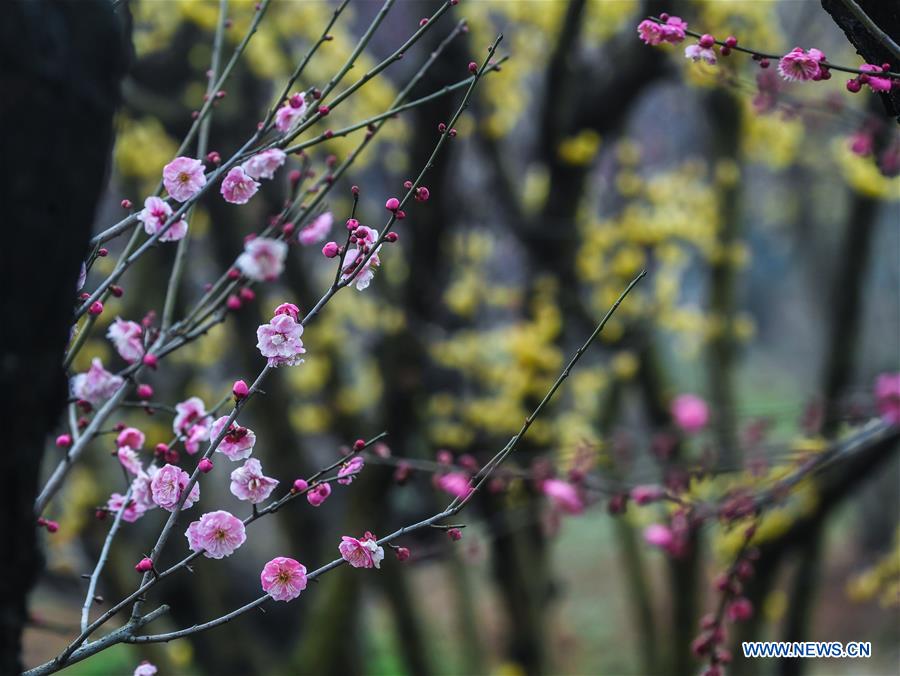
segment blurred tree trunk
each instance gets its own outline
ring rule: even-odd
[[[42,565],[36,546],[34,505],[44,444],[60,416],[67,394],[67,378],[61,366],[72,322],[72,311],[80,264],[86,254],[95,210],[104,185],[113,137],[112,118],[119,99],[119,82],[129,62],[122,31],[108,3],[97,0],[76,3],[36,1],[3,3],[0,13],[0,88],[3,92],[0,146],[8,167],[0,190],[5,212],[2,268],[15,285],[4,295],[3,314],[6,319],[0,338],[0,380],[2,423],[8,450],[2,454],[2,471],[7,483],[0,525],[5,541],[0,567],[0,673],[18,673],[21,633],[27,617],[26,598]]]

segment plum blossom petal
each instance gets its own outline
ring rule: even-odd
[[[551,501],[556,507],[569,514],[581,514],[584,510],[585,504],[577,488],[569,482],[557,479],[547,479],[541,483],[541,490]]]
[[[324,212],[317,217],[300,231],[298,235],[298,241],[303,245],[311,245],[323,241],[329,234],[333,225],[334,219],[331,212]]]
[[[166,164],[163,170],[163,183],[169,195],[179,202],[185,202],[199,192],[205,185],[207,181],[204,171],[203,163],[199,160],[188,157],[178,157]]]
[[[368,531],[363,538],[359,539],[343,535],[339,550],[342,558],[355,568],[380,568],[380,563],[384,557],[384,551],[382,547],[378,546],[374,537]]]
[[[110,325],[106,336],[113,344],[119,355],[127,362],[132,363],[140,360],[144,353],[143,338],[143,327],[135,321],[128,321],[116,318]]]
[[[122,515],[122,519],[129,523],[133,523],[142,517],[147,510],[147,508],[132,497],[128,501],[128,503]],[[118,493],[112,493],[107,502],[106,508],[110,513],[117,514],[125,502],[125,496]]]
[[[144,208],[136,218],[143,223],[145,231],[150,235],[154,235],[162,230],[173,213],[172,209],[166,201],[158,197],[152,196],[145,199]],[[159,237],[159,241],[176,241],[181,239],[186,235],[188,228],[187,222],[183,218],[173,224]]]
[[[99,358],[94,358],[88,371],[74,376],[71,381],[71,391],[74,396],[95,405],[113,396],[124,383],[124,379],[105,370]]]
[[[176,414],[173,423],[173,430],[175,434],[180,435],[185,434],[193,424],[198,423],[207,417],[204,401],[198,397],[191,397],[188,399],[175,405]]]
[[[135,450],[126,445],[117,449],[117,457],[121,465],[130,473],[136,476],[139,475],[142,469],[142,464]]]
[[[209,558],[219,559],[229,556],[246,541],[245,525],[242,521],[225,510],[219,510],[203,514],[199,520],[193,522],[189,525],[185,534],[188,540],[190,549],[195,552],[203,551],[205,556]]]
[[[265,476],[262,471],[261,464],[256,458],[249,458],[242,467],[235,469],[231,474],[231,482],[230,489],[233,495],[242,500],[248,501],[253,504],[257,504],[267,499],[278,484],[278,480]]]
[[[338,484],[347,485],[351,484],[355,477],[364,468],[364,462],[362,458],[358,456],[355,456],[347,462],[342,464],[338,472]]]
[[[234,167],[228,173],[222,183],[220,191],[225,201],[234,204],[245,204],[255,195],[261,185],[247,174],[242,167]]]
[[[216,450],[233,461],[237,461],[247,458],[251,455],[256,439],[255,433],[248,428],[240,426],[233,421]],[[213,439],[218,438],[228,420],[228,416],[224,416],[217,419],[212,425],[210,435]]]
[[[878,410],[881,416],[886,422],[896,425],[900,424],[900,372],[895,373],[886,373],[880,374],[876,380],[875,389],[875,393]]]
[[[254,179],[272,179],[275,172],[285,163],[286,155],[283,151],[277,148],[270,148],[255,155],[243,163],[242,166],[246,174]]]
[[[158,506],[171,512],[175,510],[181,497],[182,492],[189,482],[190,478],[187,472],[170,464],[165,464],[155,475],[152,479],[150,485],[153,502]],[[183,505],[183,509],[188,509],[199,500],[199,484],[195,482]]]
[[[288,247],[284,241],[278,239],[262,237],[256,237],[247,242],[244,250],[237,259],[236,264],[243,275],[255,281],[272,281],[278,278],[283,270]]]
[[[278,314],[272,318],[268,324],[264,324],[258,327],[257,332],[258,341],[257,346],[262,356],[267,357],[269,366],[276,367],[286,365],[295,365],[304,362],[300,355],[306,353],[301,337],[304,328],[291,314]]]
[[[275,601],[289,601],[298,597],[307,586],[306,567],[294,559],[286,557],[277,557],[265,564],[260,576],[262,589],[270,595]]]

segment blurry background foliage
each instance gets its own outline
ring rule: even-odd
[[[833,62],[855,64],[858,58],[817,3],[739,1],[658,3],[633,0],[464,0],[455,11],[471,28],[416,89],[416,97],[462,78],[499,29],[512,60],[486,81],[458,126],[459,136],[428,179],[432,200],[412,207],[369,290],[341,292],[306,332],[307,363],[277,373],[246,415],[267,473],[288,481],[332,459],[339,444],[386,429],[394,455],[431,459],[441,447],[486,460],[518,427],[590,327],[642,267],[651,270],[530,434],[514,466],[527,469],[537,457],[550,459],[561,476],[577,461],[624,485],[660,481],[664,469],[649,452],[653,435],[670,430],[667,403],[676,392],[693,391],[709,399],[718,425],[682,445],[680,461],[690,464],[718,451],[720,473],[691,483],[690,499],[715,500],[730,491],[762,488],[786,474],[793,458],[821,450],[834,431],[799,423],[811,406],[827,395],[865,408],[873,376],[898,366],[898,200],[900,183],[848,149],[847,137],[867,119],[870,94],[845,95],[842,80],[784,87],[776,110],[760,115],[753,106],[758,68],[741,54],[709,67],[684,60],[680,47],[645,47],[633,30],[641,16],[670,9],[702,32],[739,36],[741,44],[783,53],[796,44],[821,47]],[[680,603],[669,565],[634,542],[638,528],[661,517],[656,509],[630,510],[623,521],[612,521],[599,507],[558,523],[528,480],[508,478],[509,491],[485,496],[463,519],[474,524],[454,547],[438,532],[411,539],[415,561],[370,575],[340,568],[294,603],[171,645],[118,649],[69,670],[74,674],[119,672],[145,654],[167,673],[639,673],[651,666],[671,674],[681,670],[694,625],[672,632],[669,607]],[[136,63],[125,87],[110,195],[97,227],[117,219],[122,196],[139,203],[152,192],[202,100],[218,6],[216,0],[130,0]],[[389,468],[369,466],[361,479],[318,510],[297,504],[254,532],[238,554],[164,586],[177,626],[210,618],[258,593],[257,570],[270,556],[287,551],[312,567],[333,557],[340,534],[387,530],[431,511],[442,500],[425,474],[396,489]],[[898,579],[896,460],[874,483],[832,511],[812,639],[875,640],[875,665],[895,664]],[[172,357],[151,381],[163,402],[199,395],[210,407],[238,376],[246,379],[260,367],[253,331],[279,301],[310,308],[333,274],[316,247],[292,247],[286,274],[222,326]],[[326,1],[275,0],[213,113],[211,147],[226,156],[239,146],[335,7]],[[385,201],[424,160],[454,102],[446,97],[389,122],[326,201],[341,231],[352,183],[362,186],[361,223],[379,227]],[[38,595],[46,613],[70,622],[58,608],[79,595],[78,579],[106,532],[91,516],[117,475],[111,442],[71,475],[60,516],[61,531],[47,541],[52,581]],[[213,195],[192,215],[189,265],[181,294],[187,303],[232,262],[247,234],[260,228],[286,198],[288,166],[245,208],[230,207]],[[83,371],[94,356],[116,365],[103,323],[159,309],[175,247],[160,247],[125,278],[125,296],[111,300],[74,368]],[[834,357],[832,289],[850,241],[862,240],[867,263],[858,287],[853,369],[837,392],[826,392],[822,374]],[[381,112],[452,22],[445,21],[418,47],[327,118],[335,129]],[[338,69],[380,3],[354,2],[300,81],[301,87],[320,86]],[[397,45],[436,4],[401,1],[349,76],[352,81]],[[808,481],[763,520],[755,540],[781,543],[798,520],[822,511],[818,482]],[[159,514],[125,527],[103,594],[109,600],[131,590],[133,561],[151,539]],[[713,555],[695,566],[693,617],[713,604],[709,581],[739,544],[735,533],[708,527],[698,548]],[[759,592],[758,636],[777,636],[793,590],[785,575]],[[136,410],[121,421],[144,430],[148,449],[171,438],[171,416]],[[316,146],[308,156],[320,174],[329,154],[343,160],[361,138],[358,134]],[[254,11],[252,1],[232,0],[227,49],[239,42]],[[763,445],[748,449],[741,431],[762,419],[771,427]],[[36,631],[28,645],[35,659],[55,644]],[[111,270],[112,256],[98,261],[87,288]],[[647,606],[655,617],[658,646],[648,646]],[[206,483],[204,505],[231,498]]]

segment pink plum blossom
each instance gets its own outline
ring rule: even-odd
[[[133,673],[133,676],[155,676],[157,673],[157,667],[148,661],[144,660],[136,667]]]
[[[351,484],[357,474],[363,469],[364,463],[363,459],[359,456],[355,456],[345,463],[343,463],[338,471],[338,484],[347,485]]]
[[[243,275],[255,281],[273,281],[280,275],[283,270],[288,247],[286,243],[278,239],[262,237],[256,237],[247,242],[244,250],[237,259],[236,264]]]
[[[823,72],[821,62],[825,60],[825,55],[820,50],[813,48],[807,52],[800,47],[796,47],[779,60],[778,71],[785,80],[794,81],[804,81],[821,79]]]
[[[276,111],[275,121],[275,125],[278,130],[282,132],[288,132],[303,116],[306,111],[307,107],[304,97],[299,94],[293,94],[285,104]]]
[[[145,440],[145,436],[142,431],[134,427],[126,427],[117,435],[116,442],[117,447],[122,447],[127,446],[133,449],[137,450],[143,447]]]
[[[652,524],[644,529],[643,534],[644,540],[651,545],[667,551],[671,550],[675,542],[675,538],[673,533],[670,528],[660,524]]]
[[[122,519],[129,523],[133,523],[142,517],[147,510],[144,506],[133,498],[130,498],[126,507],[122,515]],[[125,503],[125,496],[118,493],[112,493],[107,502],[106,509],[116,515]]]
[[[292,366],[304,362],[300,355],[306,353],[301,337],[304,328],[291,314],[276,314],[269,323],[259,326],[257,330],[257,347],[262,355],[268,358],[268,365],[274,367],[286,365]]]
[[[199,192],[205,185],[207,181],[204,171],[203,163],[199,160],[187,157],[178,157],[166,164],[163,170],[163,183],[169,195],[179,202],[185,202]]]
[[[173,430],[176,435],[184,434],[189,430],[192,425],[201,421],[207,417],[204,401],[198,397],[192,397],[175,405],[176,414],[173,423]]]
[[[452,472],[442,475],[436,479],[437,486],[443,491],[460,499],[467,498],[473,489],[470,485],[470,480],[468,475],[461,472]]]
[[[696,432],[704,428],[707,424],[709,420],[709,410],[705,401],[701,398],[692,394],[681,394],[674,399],[671,406],[671,411],[675,424],[684,431],[691,433]]]
[[[203,514],[200,519],[191,523],[188,527],[185,534],[188,540],[190,549],[195,552],[203,551],[205,556],[209,558],[219,559],[229,556],[246,541],[245,526],[241,520],[226,511],[219,510]]]
[[[309,490],[306,494],[307,499],[310,505],[317,507],[324,503],[326,499],[330,496],[332,489],[330,483],[326,482],[323,482]]]
[[[541,490],[552,502],[556,507],[569,514],[581,514],[584,510],[585,504],[576,487],[569,482],[557,479],[547,479],[541,483]]]
[[[144,470],[139,471],[136,477],[132,482],[131,486],[132,492],[132,498],[143,511],[147,511],[151,509],[155,509],[157,506],[152,497],[151,483],[153,478],[160,469],[154,465],[150,465]]]
[[[262,589],[270,595],[275,601],[289,601],[298,597],[307,586],[306,567],[295,560],[287,557],[276,557],[265,565],[260,575]]]
[[[285,163],[286,155],[283,151],[277,148],[270,148],[255,155],[242,164],[245,173],[253,179],[272,179],[275,172]]]
[[[664,24],[648,19],[640,22],[637,28],[640,39],[649,45],[658,45],[663,42],[668,42],[673,44],[677,44],[685,39],[685,31],[687,28],[687,23],[677,16],[669,16]]]
[[[144,208],[137,216],[138,220],[142,222],[148,235],[153,235],[162,230],[168,220],[172,216],[173,211],[169,204],[159,197],[152,196],[147,198],[144,203]],[[181,239],[186,235],[188,228],[187,222],[182,218],[177,222],[173,224],[159,237],[159,241],[176,241]]]
[[[230,490],[238,499],[248,501],[253,504],[257,504],[267,499],[278,484],[278,480],[263,475],[260,461],[254,458],[249,458],[242,467],[235,469],[231,474]]]
[[[738,597],[728,605],[726,613],[731,622],[738,622],[747,620],[751,618],[753,614],[753,604],[745,597]]]
[[[363,538],[359,539],[343,535],[339,550],[342,558],[355,568],[380,568],[380,563],[384,557],[384,551],[382,547],[378,546],[374,537],[367,531]]]
[[[210,440],[210,432],[207,424],[208,420],[205,420],[200,423],[191,426],[188,431],[184,439],[184,445],[186,450],[190,455],[194,455],[199,451],[201,443]]]
[[[233,461],[245,459],[251,455],[256,439],[255,433],[248,428],[240,426],[233,422],[216,450]],[[211,438],[218,438],[228,420],[228,416],[223,416],[213,422],[210,434]]]
[[[117,450],[117,457],[121,465],[130,473],[134,475],[138,475],[142,468],[141,462],[135,450],[127,446],[123,446]]]
[[[363,237],[357,239],[356,248],[347,250],[342,263],[342,281],[351,280],[356,285],[357,289],[361,291],[367,288],[374,277],[374,268],[380,266],[380,260],[376,251],[364,264],[361,263],[377,239],[378,233],[374,229],[359,225],[355,232],[363,231]]]
[[[887,422],[895,425],[900,424],[900,372],[896,373],[884,373],[878,376],[875,386],[875,393],[878,410],[882,418]]]
[[[702,60],[711,65],[715,65],[717,62],[717,56],[715,52],[712,48],[706,48],[702,47],[698,44],[693,44],[685,47],[685,57],[695,62]]]
[[[240,167],[234,167],[228,173],[222,183],[220,191],[225,201],[234,204],[245,204],[255,195],[261,185],[252,178]]]
[[[303,245],[311,245],[323,241],[329,234],[333,225],[334,219],[331,212],[324,212],[317,217],[301,230],[298,235],[298,241]]]
[[[873,74],[882,72],[882,67],[870,64],[862,64],[859,69],[869,74],[867,83],[873,92],[887,92],[891,91],[893,85],[891,77],[878,77]]]
[[[171,512],[175,510],[181,497],[182,492],[190,480],[188,473],[176,466],[166,463],[155,475],[152,479],[150,485],[153,502],[158,506]],[[185,501],[182,509],[188,509],[199,500],[199,484],[195,483]]]
[[[126,361],[130,363],[139,361],[143,355],[144,349],[142,338],[143,330],[139,323],[132,321],[128,321],[116,318],[110,325],[106,336],[113,344],[119,355]]]
[[[98,358],[94,358],[88,371],[74,376],[71,381],[71,391],[74,396],[95,405],[113,396],[124,383],[123,378],[113,374],[103,368],[102,361]]]

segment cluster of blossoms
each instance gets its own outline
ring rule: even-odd
[[[136,322],[116,318],[110,325],[106,336],[113,344],[117,352],[126,362],[131,363],[140,361],[144,353],[143,336],[143,327]]]
[[[820,49],[795,47],[788,53],[778,58],[778,72],[786,81],[819,81],[831,79],[832,74],[824,53]],[[663,43],[678,44],[685,40],[688,34],[687,23],[680,18],[662,13],[658,19],[647,19],[640,22],[637,28],[638,35],[647,45],[658,45]],[[857,69],[863,72],[846,83],[848,91],[857,93],[865,83],[875,92],[888,92],[900,86],[900,80],[890,76],[890,64],[863,64]],[[685,57],[694,61],[703,61],[711,65],[717,64],[717,45],[721,56],[727,56],[737,47],[738,39],[731,35],[723,41],[719,41],[709,34],[698,35],[698,41],[685,48]],[[746,49],[764,70],[770,66],[769,56],[750,49]]]
[[[73,396],[80,400],[96,405],[113,396],[124,383],[124,379],[107,371],[103,366],[101,359],[94,358],[88,371],[76,375],[71,379],[70,388]]]
[[[259,237],[253,237],[246,242],[244,250],[237,258],[236,265],[242,274],[249,279],[260,282],[267,281],[274,281],[283,272],[288,246],[284,241],[275,238]]]
[[[302,120],[307,110],[307,105],[304,96],[298,93],[294,93],[275,114],[275,125],[277,130],[284,133],[288,132]]]
[[[363,290],[367,288],[374,277],[374,268],[380,266],[380,260],[378,256],[379,247],[365,260],[378,238],[378,233],[375,229],[356,224],[354,219],[350,219],[347,227],[354,226],[353,233],[350,238],[350,242],[354,247],[346,251],[342,263],[342,281],[352,280],[358,290]]]
[[[257,347],[262,355],[267,358],[269,367],[290,366],[297,365],[305,361],[299,356],[306,352],[301,338],[303,331],[303,326],[299,321],[299,308],[295,305],[286,303],[276,307],[273,318],[269,322],[258,327],[257,332],[258,343]]]
[[[342,541],[338,548],[342,558],[355,568],[380,568],[380,564],[384,557],[384,549],[377,545],[377,538],[367,530],[364,535],[359,539],[348,536],[343,536]]]

